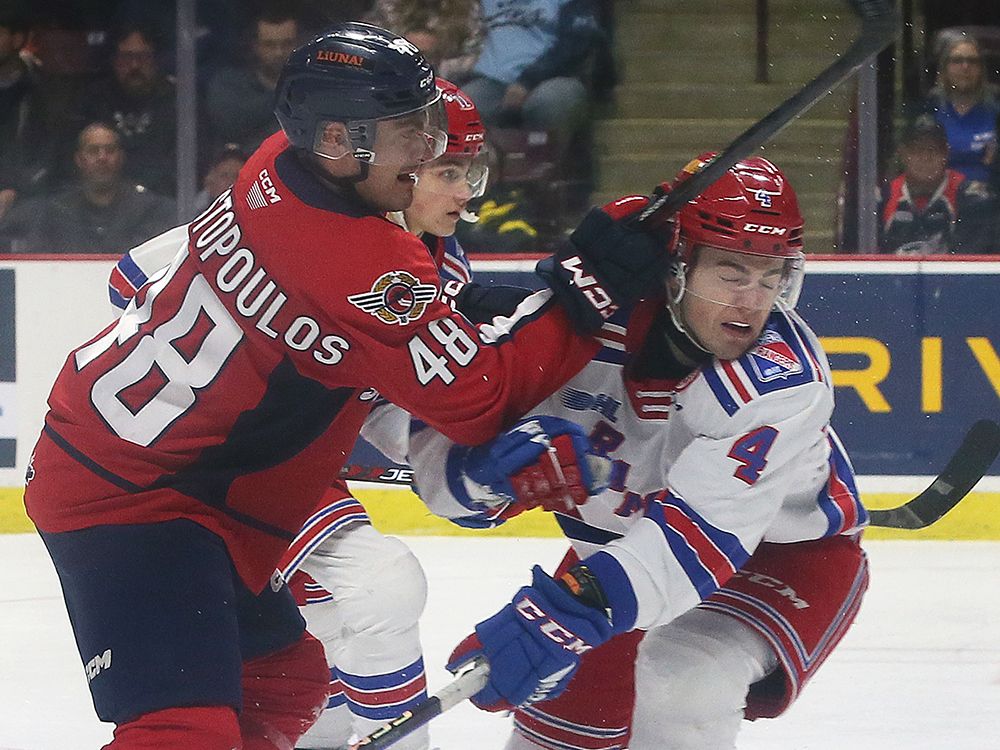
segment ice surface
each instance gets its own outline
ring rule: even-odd
[[[881,542],[866,544],[872,563],[872,585],[855,626],[790,711],[780,719],[745,724],[739,743],[740,750],[940,750],[991,750],[1000,744],[1000,542]],[[54,572],[39,540],[34,535],[0,535],[0,559],[6,584],[0,592],[0,750],[82,750],[98,748],[111,737],[110,727],[96,721]],[[537,561],[551,571],[566,545],[558,539],[490,539],[406,537],[426,568],[431,594],[422,625],[431,691],[443,686],[449,678],[442,666],[451,648],[479,620],[495,612],[529,577],[529,566]],[[508,718],[479,712],[466,703],[438,718],[432,726],[433,742],[443,750],[501,750],[510,727]]]

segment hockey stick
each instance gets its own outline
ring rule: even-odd
[[[775,136],[794,119],[803,114],[834,88],[853,74],[873,56],[886,47],[895,38],[899,23],[898,13],[889,6],[889,0],[848,0],[861,19],[861,28],[857,37],[846,52],[793,95],[740,135],[718,156],[674,190],[653,200],[639,215],[637,221],[642,223],[654,215],[669,217],[713,183],[738,161],[749,156],[757,149]]]
[[[937,522],[963,499],[983,477],[1000,453],[1000,425],[990,420],[979,420],[971,427],[960,445],[941,472],[926,490],[897,508],[869,511],[870,526],[903,529],[920,529]],[[342,478],[396,485],[411,486],[413,470],[403,467],[385,467],[351,464],[344,467],[341,473]],[[596,474],[602,467],[592,465],[590,470]]]
[[[444,712],[477,693],[485,687],[489,674],[489,665],[484,659],[473,661],[473,666],[461,674],[447,686],[412,710],[405,712],[368,736],[351,746],[351,750],[384,750]]]
[[[939,475],[929,487],[907,503],[894,509],[869,511],[872,526],[901,529],[920,529],[936,522],[959,503],[983,477],[1000,452],[1000,425],[990,420],[979,420],[971,427],[960,446]]]

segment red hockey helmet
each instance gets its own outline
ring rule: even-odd
[[[485,191],[488,178],[488,157],[485,147],[485,130],[478,110],[470,97],[454,84],[442,78],[437,78],[436,83],[441,95],[447,118],[447,145],[440,162],[430,162],[421,170],[424,189],[450,194],[463,193],[472,198],[481,196]],[[469,157],[460,175],[454,168],[449,172],[440,166],[449,157]]]
[[[739,161],[714,183],[680,210],[679,216],[682,241],[680,251],[682,255],[698,245],[707,245],[746,254],[791,258],[799,257],[802,252],[803,219],[799,210],[796,194],[782,172],[767,159],[755,156]],[[675,178],[674,188],[702,169],[717,154],[710,152],[701,155],[687,164]]]
[[[754,156],[738,162],[699,195],[687,203],[678,213],[680,239],[676,255],[682,266],[690,264],[697,246],[708,246],[737,253],[787,259],[786,269],[779,296],[788,306],[794,306],[800,293],[803,271],[803,222],[795,192],[780,169],[764,157]],[[672,187],[676,187],[701,170],[717,154],[708,151],[688,163],[677,175]]]
[[[479,112],[472,100],[457,86],[449,81],[439,77],[436,82],[446,109],[448,126],[446,154],[466,154],[477,155],[483,147],[485,140],[485,130]]]

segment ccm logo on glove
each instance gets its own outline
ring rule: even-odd
[[[603,319],[609,319],[619,308],[608,293],[597,281],[595,277],[585,273],[583,266],[583,261],[579,255],[572,255],[561,260],[560,265],[571,273],[571,283],[580,289],[583,295]]]
[[[539,631],[551,640],[571,652],[577,654],[582,654],[592,649],[585,641],[553,620],[527,596],[515,603],[515,609],[525,620],[533,622],[544,619],[543,623],[538,626]]]

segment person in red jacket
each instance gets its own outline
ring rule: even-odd
[[[993,234],[995,224],[993,218],[997,203],[986,184],[969,180],[962,173],[947,167],[949,147],[945,128],[928,116],[921,116],[908,126],[898,149],[904,171],[883,189],[880,206],[880,252],[910,255],[989,253],[995,251],[997,238]]]
[[[70,354],[52,389],[45,423],[28,468],[24,503],[54,562],[99,718],[117,724],[111,748],[265,749],[290,747],[312,723],[327,694],[329,676],[320,643],[307,634],[289,591],[271,578],[278,561],[324,492],[338,475],[373,401],[379,393],[457,441],[475,445],[497,433],[579,370],[598,348],[590,335],[610,313],[654,288],[666,272],[667,237],[623,222],[623,211],[593,209],[565,246],[539,266],[551,289],[538,292],[501,325],[476,327],[451,307],[461,288],[441,289],[437,268],[424,245],[383,216],[411,204],[416,170],[445,147],[444,117],[432,70],[412,43],[376,27],[350,22],[321,35],[291,53],[277,89],[276,114],[283,131],[267,139],[245,164],[235,184],[189,224],[169,231],[156,240],[176,247],[172,264],[142,287],[119,320]]]

